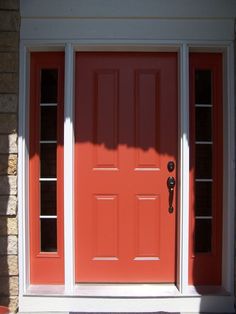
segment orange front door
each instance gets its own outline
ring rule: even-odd
[[[129,53],[79,52],[76,56],[75,141],[75,216],[76,222],[75,231],[76,245],[75,249],[76,259],[76,282],[175,282],[176,258],[176,185],[172,194],[167,186],[167,178],[172,175],[176,180],[177,152],[177,53]],[[174,170],[168,168],[168,161],[174,161]],[[172,202],[174,211],[168,210]]]

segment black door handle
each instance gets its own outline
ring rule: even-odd
[[[175,178],[172,176],[170,176],[169,178],[168,176],[167,185],[169,189],[173,189],[175,187],[176,181],[175,183]]]
[[[174,210],[173,205],[174,189],[176,182],[174,177],[170,176],[170,178],[169,176],[167,180],[167,184],[169,191],[169,207],[168,209],[169,213],[173,213]]]

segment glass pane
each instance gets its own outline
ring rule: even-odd
[[[57,182],[55,181],[42,181],[41,183],[40,181],[41,200],[41,215],[57,215],[57,197],[56,192]]]
[[[40,150],[41,162],[41,178],[56,178],[56,164],[57,148],[57,144],[42,144],[40,145],[41,151]]]
[[[196,148],[195,159],[196,179],[211,179],[212,177],[212,145],[206,144],[198,144],[194,147]]]
[[[41,252],[56,252],[57,250],[57,220],[55,219],[41,219]]]
[[[58,70],[54,69],[43,69],[41,72],[41,103],[57,103],[57,88],[58,74]]]
[[[206,107],[196,107],[196,112],[195,110],[196,117],[195,115],[196,137],[196,141],[211,141],[212,139],[212,108]]]
[[[212,99],[211,93],[212,89],[211,82],[211,70],[196,70],[195,75],[195,103],[198,104],[211,104],[211,97]]]
[[[198,216],[211,216],[212,214],[212,182],[195,182],[195,215]]]
[[[211,248],[212,246],[211,242],[212,230],[212,220],[210,219],[196,219],[195,228],[195,253],[206,253],[211,252]]]
[[[57,107],[45,106],[47,107],[41,106],[41,140],[56,140],[57,138]]]

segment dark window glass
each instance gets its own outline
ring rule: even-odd
[[[196,114],[195,118],[196,134],[196,141],[211,141],[212,139],[212,109],[208,107],[196,107],[195,110],[195,114]]]
[[[57,250],[57,220],[55,219],[47,219],[43,218],[45,219],[41,219],[41,252],[56,252]]]
[[[44,178],[56,178],[56,168],[57,144],[42,144],[40,145],[41,151],[40,150],[41,162],[41,177]]]
[[[40,141],[53,141],[57,142],[57,106],[40,106]],[[57,143],[40,143],[40,174],[41,178],[56,178],[57,176],[56,170],[57,166]],[[40,189],[41,211],[40,215],[44,216],[53,215],[57,215],[57,181],[40,181]],[[57,97],[58,71],[54,69],[43,69],[41,72],[41,104],[51,104],[57,103]],[[57,252],[57,218],[40,218],[41,226],[41,252]]]
[[[211,241],[212,233],[212,220],[210,219],[196,219],[195,228],[195,253],[207,253],[211,252],[212,245]]]
[[[56,190],[57,182],[55,181],[42,181],[40,182],[41,206],[41,215],[57,215],[57,209],[56,211],[57,205],[57,195]]]
[[[211,216],[212,214],[212,182],[195,182],[195,215],[198,216]]]
[[[212,99],[211,93],[212,89],[211,82],[211,71],[209,70],[196,70],[195,75],[195,103],[198,104],[211,104]]]
[[[41,106],[41,140],[56,140],[57,138],[57,107],[55,106]]]
[[[195,145],[196,152],[195,161],[196,178],[199,179],[211,179],[212,177],[212,145],[204,144],[199,144]]]
[[[54,69],[43,69],[41,72],[41,103],[57,103],[57,88],[58,74],[58,70]]]

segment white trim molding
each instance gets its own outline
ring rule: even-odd
[[[222,5],[222,0],[214,0],[214,6],[211,0],[189,0],[185,1],[181,0],[170,1],[164,0],[148,0],[148,5],[146,0],[126,0],[123,7],[124,2],[119,0],[101,0],[97,1],[85,0],[67,0],[66,4],[57,0],[50,0],[50,4],[47,0],[21,0],[21,14],[23,18],[33,18],[37,17],[46,18],[50,18],[54,17],[61,18],[109,18],[170,18],[213,19],[219,18],[221,17],[226,19],[235,17],[236,13],[236,5],[235,0],[227,0],[227,5]]]
[[[66,293],[70,293],[73,291],[74,281],[74,134],[73,121],[74,115],[73,111],[74,75],[74,51],[72,45],[68,42],[65,47],[65,83],[64,126],[64,243],[65,285],[65,289]]]
[[[178,233],[179,239],[177,247],[179,256],[178,260],[179,264],[179,283],[179,290],[184,293],[188,285],[188,273],[189,239],[189,153],[190,149],[189,138],[189,49],[187,44],[182,44],[180,52],[180,81],[179,86],[180,94],[179,117],[179,165],[180,169],[179,188],[179,220],[178,225],[179,231]]]
[[[134,298],[120,297],[113,298],[109,297],[94,297],[88,298],[84,297],[69,297],[65,298],[56,296],[52,297],[44,297],[40,296],[36,297],[26,297],[21,300],[20,308],[21,313],[26,312],[32,313],[45,312],[66,312],[66,313],[75,311],[80,312],[110,312],[108,313],[117,312],[156,312],[160,311],[169,312],[183,312],[187,313],[196,312],[233,313],[234,310],[233,305],[233,296],[217,296],[190,297],[188,296],[175,298],[165,297],[138,297]]]
[[[19,234],[18,239],[19,273],[19,293],[26,293],[29,281],[29,253],[28,218],[29,207],[28,196],[28,155],[28,131],[27,126],[29,125],[28,120],[28,112],[29,96],[27,92],[29,85],[29,67],[28,63],[29,61],[27,48],[22,42],[20,48],[20,56],[19,99],[19,111],[18,121],[19,125],[18,130],[18,226]]]

